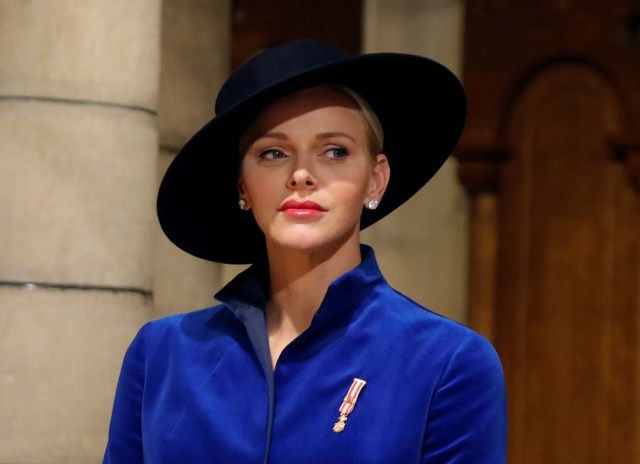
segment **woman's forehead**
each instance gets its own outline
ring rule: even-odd
[[[266,116],[275,117],[279,116],[288,117],[294,117],[320,108],[331,107],[340,107],[358,110],[358,106],[350,96],[336,89],[326,86],[316,86],[291,93],[284,96],[275,101],[262,111],[257,116],[254,120],[262,119]]]
[[[364,130],[364,124],[361,117],[359,108],[352,98],[345,93],[327,86],[319,86],[298,91],[284,96],[272,103],[259,114],[248,127],[241,139],[241,146],[245,146],[253,140],[265,133],[290,121],[309,115],[322,115],[322,111],[334,113],[336,125],[341,124],[348,118],[357,118],[358,126]]]

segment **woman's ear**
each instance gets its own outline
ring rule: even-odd
[[[366,201],[376,200],[379,203],[382,199],[390,178],[390,167],[386,155],[381,153],[381,154],[376,155],[372,172],[370,185],[368,195]]]
[[[237,188],[240,196],[242,197],[246,192],[244,185],[244,179],[240,176],[237,181]]]
[[[239,176],[237,183],[238,194],[239,194],[238,204],[241,210],[245,211],[250,209],[250,205],[249,201],[247,197],[246,191],[243,178]]]

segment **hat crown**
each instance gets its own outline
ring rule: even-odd
[[[272,47],[257,54],[241,65],[226,81],[219,92],[215,105],[215,114],[219,115],[227,111],[248,98],[287,80],[301,75],[315,68],[339,62],[350,57],[345,51],[329,43],[317,40],[297,40]]]

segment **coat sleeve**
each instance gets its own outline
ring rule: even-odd
[[[506,392],[502,367],[496,351],[487,340],[476,333],[471,333],[464,341],[452,356],[433,397],[423,445],[422,464],[461,464],[465,463],[502,464],[506,463],[507,429]]]
[[[144,463],[142,441],[142,399],[145,381],[145,360],[147,323],[138,333],[130,345],[125,354],[116,391],[109,430],[108,440],[102,464],[140,464]]]

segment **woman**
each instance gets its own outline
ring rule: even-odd
[[[471,330],[423,308],[390,288],[378,269],[372,249],[359,243],[359,231],[397,208],[427,182],[447,158],[461,133],[465,112],[464,94],[458,80],[444,67],[426,58],[401,54],[374,54],[351,56],[329,44],[316,41],[294,41],[270,49],[249,60],[227,80],[216,101],[216,116],[185,145],[165,174],[158,197],[158,215],[164,231],[175,244],[196,256],[224,263],[254,263],[215,296],[222,304],[199,311],[165,318],[144,325],[127,351],[117,390],[105,459],[105,463],[505,463],[506,424],[504,383],[499,359],[489,343]]]

